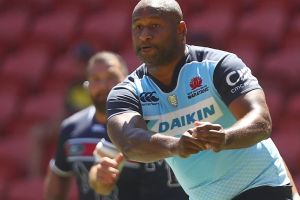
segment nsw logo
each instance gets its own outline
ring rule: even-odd
[[[159,99],[157,96],[156,92],[154,91],[152,92],[144,92],[140,94],[140,101],[143,103],[154,105],[158,103]]]
[[[195,97],[208,91],[208,89],[209,89],[207,85],[203,85],[203,81],[201,77],[197,76],[195,77],[193,77],[190,82],[189,85],[192,90],[191,92],[187,93],[188,99],[194,98]]]
[[[195,88],[201,87],[202,83],[202,79],[199,77],[194,77],[190,82],[190,84],[189,84],[192,90],[197,89]]]

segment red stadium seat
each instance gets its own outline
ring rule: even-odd
[[[214,47],[222,47],[227,39],[234,29],[233,30],[234,22],[234,13],[229,10],[217,9],[211,9],[209,10],[204,10],[203,12],[195,13],[191,14],[187,20],[188,34],[188,40],[192,41],[197,44],[202,45],[208,45]]]
[[[61,10],[55,11],[43,16],[37,17],[32,29],[31,38],[27,43],[46,43],[50,46],[51,45],[58,49],[61,48],[65,48],[67,44],[75,38],[76,34],[79,30],[80,26],[79,21],[79,12],[73,9],[74,10]]]
[[[35,87],[41,80],[44,76],[47,70],[48,65],[50,61],[50,58],[47,52],[40,49],[24,49],[12,54],[8,55],[4,62],[2,67],[0,71],[1,78],[12,80],[31,87]]]
[[[252,37],[247,35],[235,35],[229,39],[226,45],[226,50],[227,50],[234,53],[242,59],[245,63],[252,71],[253,75],[259,76],[260,68],[260,61],[263,54],[263,51],[264,47],[262,42],[257,38]]]
[[[5,130],[5,129],[9,122],[13,120],[17,113],[18,109],[18,102],[19,100],[17,94],[13,92],[8,92],[2,93],[1,91],[0,96],[0,108],[1,112],[0,119],[0,135],[2,135],[4,133],[1,131]]]
[[[122,51],[121,53],[120,51],[120,55],[123,57],[127,64],[129,73],[136,69],[139,65],[141,65],[142,62],[139,59],[132,49],[131,47],[131,49],[127,49]]]
[[[24,100],[24,101],[19,117],[22,119],[27,120],[30,122],[41,122],[46,120],[57,119],[58,116],[60,116],[62,111],[63,111],[64,101],[64,94],[60,92],[49,92],[45,91],[47,92],[41,93],[42,94],[32,96]]]
[[[281,116],[281,121],[280,126],[282,129],[286,128],[300,130],[300,125],[299,121],[300,117],[300,94],[299,92],[297,93],[293,93],[288,100],[285,101],[284,113]]]
[[[287,25],[287,15],[283,9],[270,7],[266,8],[257,9],[251,12],[246,13],[242,15],[238,23],[237,28],[237,32],[242,35],[245,34],[252,35],[253,37],[260,38],[267,44],[270,49],[277,45],[283,35]]]
[[[5,199],[7,198],[6,194],[7,196],[6,190],[7,192],[8,185],[8,181],[7,181],[3,178],[1,176],[1,171],[0,173],[0,199]]]
[[[50,76],[59,78],[64,80],[65,81],[69,82],[73,80],[77,79],[77,77],[82,77],[85,75],[81,74],[85,72],[85,69],[80,69],[83,67],[79,65],[79,62],[74,55],[75,54],[70,53],[66,53],[68,54],[63,55],[55,60]]]
[[[300,14],[294,16],[291,21],[288,28],[287,32],[284,37],[282,41],[282,48],[287,48],[300,47],[300,36],[299,38],[300,32]]]
[[[21,135],[17,136],[11,136],[4,138],[6,139],[1,139],[0,144],[0,159],[1,167],[0,165],[1,176],[6,180],[10,180],[14,179],[19,178],[25,175],[26,171],[26,166],[27,168],[26,162],[28,154],[28,146],[27,137],[23,135],[24,136]]]
[[[273,134],[272,135],[272,139],[276,145],[280,153],[284,159],[292,174],[294,174],[298,171],[300,154],[300,147],[299,143],[300,139],[299,131],[292,129],[285,128],[277,130],[277,133]]]
[[[15,181],[11,183],[8,192],[8,199],[11,200],[21,200],[19,199],[26,200],[39,200],[43,199],[43,192],[44,180],[41,176],[41,178],[27,179],[20,179]]]
[[[300,50],[300,46],[299,48],[293,48],[283,49],[273,54],[267,55],[262,61],[262,76],[265,80],[269,80],[276,81],[282,83],[282,84],[286,90],[287,91],[293,91],[299,87],[299,81],[298,83],[300,71],[299,65],[300,67],[300,58],[299,54]]]
[[[7,48],[13,48],[19,44],[23,39],[27,37],[27,34],[29,30],[29,16],[30,18],[29,12],[24,9],[12,9],[5,12],[0,13],[0,44],[1,46],[5,46]]]
[[[112,12],[109,10],[101,12],[98,12],[88,15],[85,19],[83,23],[81,38],[87,41],[91,44],[95,44],[97,47],[97,49],[115,50],[122,49],[123,41],[127,39],[130,32],[130,23],[129,14],[127,10],[115,10]]]

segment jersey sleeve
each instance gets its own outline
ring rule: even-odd
[[[228,105],[235,99],[240,96],[252,90],[261,89],[261,88],[256,77],[252,75],[251,71],[246,65],[243,61],[234,54],[230,54],[221,59],[217,65],[214,71],[213,75],[213,79],[214,85],[221,97],[224,102]]]
[[[70,164],[67,160],[66,150],[65,147],[65,143],[67,140],[67,132],[69,127],[65,127],[62,125],[59,136],[57,146],[55,157],[55,158],[50,161],[50,167],[52,171],[61,176],[67,176],[71,175],[71,169],[72,171]]]
[[[116,86],[111,90],[108,96],[106,105],[107,115],[108,119],[113,116],[117,114],[128,112],[137,112],[141,114],[142,116],[142,111],[141,106],[139,101],[139,97],[135,94],[133,89],[130,88],[124,83]]]

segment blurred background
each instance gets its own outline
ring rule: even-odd
[[[49,160],[52,156],[59,127],[61,120],[76,111],[89,105],[90,101],[81,85],[84,80],[86,62],[93,53],[100,50],[108,50],[117,52],[125,58],[131,72],[140,62],[134,54],[131,45],[130,27],[131,13],[137,0],[122,1],[118,0],[0,0],[0,188],[0,200],[41,200],[43,181]],[[208,46],[233,52],[240,56],[258,78],[265,91],[273,120],[273,132],[272,137],[288,166],[300,190],[300,86],[299,82],[300,76],[300,0],[179,0],[188,28],[188,43],[197,45]],[[76,190],[74,185],[70,199],[76,199]]]

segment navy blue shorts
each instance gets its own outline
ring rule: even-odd
[[[262,186],[250,189],[240,194],[231,200],[292,200],[292,189],[291,185],[287,185],[285,186],[279,186],[275,187],[269,186]]]

